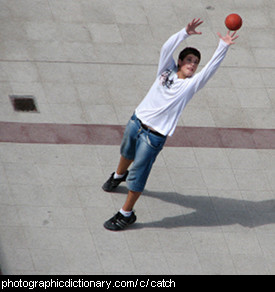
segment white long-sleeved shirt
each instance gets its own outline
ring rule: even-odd
[[[184,27],[184,29],[170,37],[161,50],[160,59],[158,68],[157,77],[151,88],[143,100],[135,110],[136,116],[145,124],[163,135],[167,135],[172,136],[174,132],[180,116],[184,108],[196,92],[202,88],[216,71],[224,58],[229,47],[223,40],[220,40],[218,47],[211,59],[200,72],[193,75],[192,77],[183,79],[178,78],[177,74],[177,66],[173,58],[173,54],[178,45],[189,36]]]

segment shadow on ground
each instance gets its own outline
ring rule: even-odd
[[[240,200],[228,198],[205,196],[185,195],[174,192],[152,192],[145,190],[143,196],[149,197],[157,200],[161,200],[165,202],[175,204],[183,207],[183,214],[172,217],[165,217],[161,220],[152,222],[142,223],[137,223],[132,227],[136,229],[143,228],[166,228],[189,227],[201,227],[222,226],[238,224],[245,227],[252,228],[275,223],[275,200],[256,201]],[[127,193],[127,189],[119,186],[118,191],[122,193]],[[193,209],[193,212],[189,210],[188,214],[186,214],[186,209],[184,208]]]

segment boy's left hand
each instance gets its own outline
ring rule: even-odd
[[[235,44],[234,40],[235,41],[239,36],[238,35],[236,36],[235,37],[236,31],[233,32],[231,36],[230,33],[230,31],[228,31],[226,36],[224,38],[218,31],[217,35],[218,33],[219,38],[223,40],[223,41],[229,45]]]

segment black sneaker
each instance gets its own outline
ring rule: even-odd
[[[115,172],[113,172],[110,178],[106,181],[102,187],[103,190],[107,192],[111,192],[112,191],[122,182],[126,181],[126,179],[128,175],[129,171],[126,171],[125,176],[120,179],[114,179],[114,176]]]
[[[109,230],[114,231],[120,231],[124,229],[135,222],[137,218],[134,212],[133,211],[130,217],[126,217],[124,216],[119,212],[117,214],[104,223],[104,227]]]

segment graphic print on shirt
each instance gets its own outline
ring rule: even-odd
[[[168,70],[164,71],[161,75],[160,80],[160,84],[163,86],[168,87],[166,88],[170,89],[174,82],[173,78],[169,79],[169,76],[170,78],[172,72],[174,71],[171,70]]]

